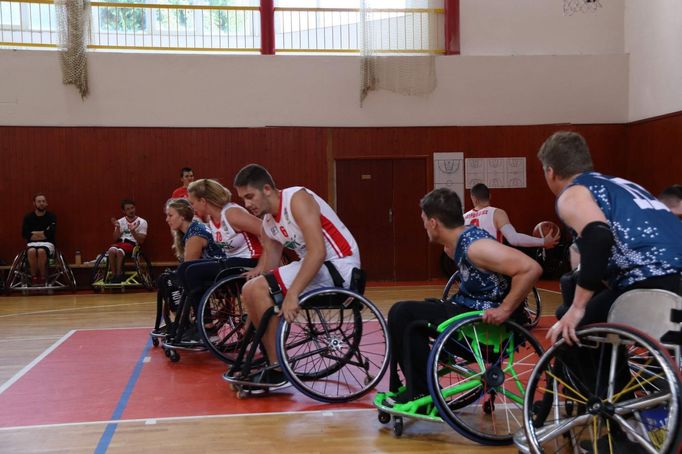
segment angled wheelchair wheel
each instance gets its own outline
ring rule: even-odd
[[[680,410],[682,403],[680,377],[672,359],[659,343],[636,329],[624,325],[606,324],[594,324],[576,331],[581,347],[569,347],[562,338],[540,359],[529,380],[524,406],[525,438],[515,441],[534,453],[557,453],[577,450],[585,452],[646,452],[671,454],[680,452],[682,445]]]
[[[443,293],[441,299],[443,301],[448,301],[458,292],[459,288],[460,279],[460,275],[458,271],[455,271],[450,277],[444,288]]]
[[[197,327],[203,338],[205,344],[216,357],[229,364],[233,364],[245,333],[245,314],[243,310],[241,299],[241,290],[246,280],[242,275],[233,275],[220,279],[204,293],[199,306],[198,313],[204,315],[197,318]]]
[[[102,287],[106,282],[109,272],[108,257],[105,253],[101,253],[97,258],[93,266],[93,270],[91,274],[91,286],[96,290],[101,290]]]
[[[526,386],[533,367],[544,352],[539,343],[526,329],[511,321],[496,326],[483,323],[480,315],[473,315],[453,322],[434,342],[429,358],[427,370],[427,379],[430,393],[442,419],[459,433],[473,441],[486,445],[504,445],[512,443],[512,435],[523,427],[522,413]]]
[[[542,307],[541,302],[541,298],[539,292],[536,287],[533,287],[531,292],[524,303],[524,309],[526,314],[527,322],[523,325],[529,329],[536,327],[540,320]]]
[[[31,279],[30,273],[27,267],[28,267],[26,253],[25,249],[18,253],[13,261],[8,273],[5,287],[8,291],[21,288],[22,287],[27,287],[30,285]]]
[[[72,290],[76,290],[76,282],[75,277],[69,265],[64,258],[63,254],[60,252],[56,252],[55,263],[56,267],[59,268],[57,272],[58,274],[54,282],[61,284],[65,287],[67,287]]]
[[[149,259],[145,255],[140,252],[134,255],[134,260],[136,268],[140,282],[145,289],[152,290],[154,287],[154,281],[151,272],[152,268]]]
[[[389,347],[387,325],[380,311],[365,297],[349,290],[338,288],[326,288],[312,291],[300,298],[300,311],[293,323],[287,323],[282,317],[278,327],[277,338],[277,355],[279,363],[288,379],[299,391],[311,398],[325,402],[344,402],[359,398],[375,387],[388,369]]]

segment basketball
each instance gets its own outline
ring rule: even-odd
[[[542,221],[535,226],[533,230],[533,234],[535,237],[544,238],[550,236],[555,236],[561,231],[558,225],[550,221]]]

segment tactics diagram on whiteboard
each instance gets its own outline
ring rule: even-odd
[[[466,188],[469,189],[479,183],[484,183],[490,188],[526,188],[526,157],[512,157],[510,158],[469,158],[465,160],[466,174]]]
[[[462,152],[438,152],[434,154],[434,189],[442,187],[447,187],[454,191],[459,195],[461,200],[464,200],[464,158]]]

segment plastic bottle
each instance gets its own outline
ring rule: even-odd
[[[76,265],[80,265],[82,262],[81,251],[77,250],[75,253],[75,263]]]

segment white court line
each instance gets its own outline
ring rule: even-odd
[[[56,309],[39,311],[27,312],[16,313],[12,314],[0,315],[0,318],[13,317],[18,316],[39,314],[72,311],[87,309],[105,308],[126,306],[144,304],[150,304],[155,302],[153,301],[147,301],[145,302],[141,302],[127,303],[106,305],[92,306],[84,306],[73,308]]]
[[[27,373],[43,359],[76,332],[78,330],[71,330],[63,336],[30,363],[19,371],[11,378],[6,382],[0,386],[0,395],[10,387],[17,381]]]
[[[330,413],[341,413],[364,412],[370,411],[375,412],[377,408],[367,408],[365,409],[348,409],[295,411],[279,412],[226,414],[212,415],[184,416],[156,418],[146,418],[82,422],[76,422],[53,424],[34,425],[7,427],[0,428],[0,432],[13,430],[36,429],[65,427],[99,425],[108,424],[141,423],[139,422],[156,424],[160,422],[186,421],[208,419],[226,418],[256,416],[273,416],[290,415],[313,414],[323,414],[323,416],[330,416]]]

